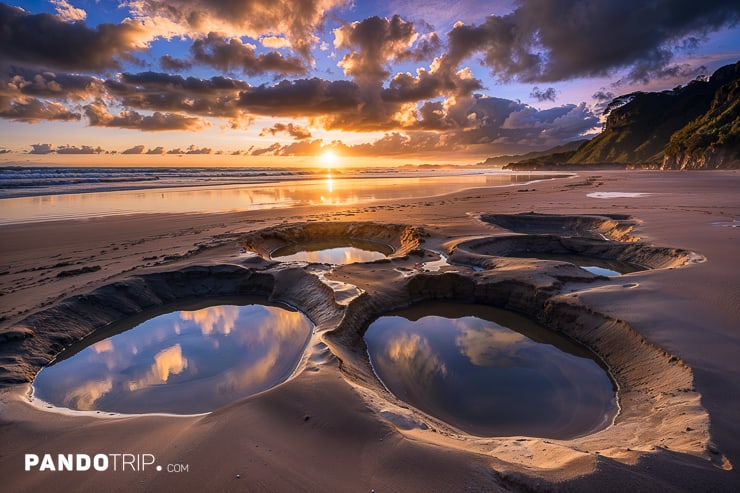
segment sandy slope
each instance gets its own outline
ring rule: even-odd
[[[300,222],[366,221],[422,226],[430,235],[422,246],[433,251],[466,238],[505,232],[477,218],[484,213],[626,214],[641,220],[631,233],[652,244],[697,252],[706,262],[630,274],[612,282],[583,281],[568,285],[579,290],[571,303],[607,317],[612,327],[632,329],[650,347],[664,351],[663,363],[677,360],[686,367],[669,379],[693,378],[693,390],[670,393],[651,380],[653,367],[645,365],[624,373],[635,392],[624,391],[624,420],[591,437],[559,442],[525,439],[480,439],[461,435],[422,415],[410,413],[410,423],[429,422],[427,429],[398,425],[399,407],[363,374],[361,350],[343,345],[346,339],[317,335],[313,352],[295,379],[266,393],[239,401],[210,415],[195,417],[102,417],[53,413],[36,409],[26,400],[27,385],[10,383],[14,376],[27,374],[29,357],[14,340],[0,345],[4,384],[0,405],[0,476],[9,492],[80,488],[89,491],[162,489],[227,491],[240,489],[274,491],[389,491],[594,490],[736,491],[740,486],[740,419],[740,281],[737,258],[740,229],[730,226],[740,215],[740,175],[736,172],[665,173],[597,172],[570,179],[507,188],[471,190],[439,198],[360,206],[347,210],[319,207],[205,216],[136,216],[1,227],[0,251],[0,332],[3,338],[22,337],[23,319],[66,298],[138,275],[176,270],[188,265],[213,265],[249,261],[240,251],[245,234],[263,228]],[[189,472],[24,473],[24,453],[119,453],[154,453],[160,462],[189,464]],[[399,296],[411,296],[396,267],[414,268],[414,255],[369,269],[349,266],[334,273],[334,278],[361,286],[372,304],[382,302],[388,287],[399,286]],[[545,289],[554,282],[548,272],[513,263],[499,266],[485,283],[505,274]],[[314,318],[325,317],[327,331],[335,309],[286,288],[286,294],[312,306]],[[593,191],[650,193],[639,198],[588,198]],[[414,289],[442,289],[442,277]],[[56,276],[86,266],[100,268],[89,272]],[[322,337],[342,360],[342,364],[323,348]],[[22,344],[42,344],[41,335]]]

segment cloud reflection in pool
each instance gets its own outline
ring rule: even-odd
[[[132,328],[89,346],[42,370],[34,381],[34,393],[37,398],[55,405],[80,410],[97,410],[127,413],[165,412],[180,414],[207,412],[243,397],[269,389],[287,379],[295,369],[310,336],[313,325],[304,314],[278,306],[251,304],[242,306],[230,305],[213,306],[191,311],[176,311],[152,318]]]
[[[607,373],[585,349],[521,316],[505,311],[478,305],[426,303],[379,318],[368,327],[365,338],[372,365],[382,382],[400,399],[469,433],[482,436],[503,436],[522,435],[555,438],[568,438],[590,433],[607,425],[617,410],[614,387]]]

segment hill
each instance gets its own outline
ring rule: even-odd
[[[738,97],[740,74],[740,62],[718,69],[709,79],[698,79],[672,90],[653,93],[636,92],[615,98],[607,108],[608,115],[603,132],[574,151],[547,155],[509,165],[506,169],[559,169],[580,165],[595,165],[613,167],[642,167],[670,169],[740,168],[738,148],[740,124]]]

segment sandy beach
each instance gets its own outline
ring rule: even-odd
[[[502,187],[472,188],[440,196],[333,205],[316,204],[225,213],[145,214],[0,225],[0,474],[5,491],[458,491],[732,491],[740,490],[740,278],[737,265],[740,175],[737,171],[660,172],[646,171],[580,171],[573,177]],[[588,347],[604,361],[617,385],[620,410],[613,423],[593,433],[568,439],[473,436],[420,411],[392,395],[373,374],[361,336],[369,322],[390,309],[443,298],[498,306],[526,315]],[[299,308],[316,326],[294,375],[285,383],[199,416],[125,415],[50,409],[30,398],[31,382],[38,370],[79,338],[101,336],[109,325],[186,300],[216,299],[250,294]],[[389,260],[334,266],[270,261],[269,253],[284,244],[325,237],[379,241],[395,248]],[[24,471],[25,454],[119,454],[153,454],[159,464],[187,466],[187,472],[146,470],[68,472]],[[572,265],[512,255],[518,250],[552,252],[554,244],[642,264],[647,269],[611,278],[591,274]]]

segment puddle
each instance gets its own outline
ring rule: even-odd
[[[731,219],[733,220],[722,221],[718,221],[710,223],[710,225],[715,226],[726,227],[735,228],[740,227],[740,220],[736,219]]]
[[[341,305],[347,305],[353,300],[360,296],[365,291],[352,284],[331,279],[326,276],[332,274],[333,270],[334,269],[323,266],[313,266],[315,267],[309,270],[314,274],[326,285],[334,292],[334,296],[335,302]]]
[[[593,198],[605,199],[614,198],[638,198],[653,195],[652,193],[645,193],[623,192],[594,192],[587,194],[588,197]]]
[[[486,270],[481,267],[473,265],[461,264],[455,264],[451,263],[448,256],[439,252],[440,258],[434,261],[429,261],[422,263],[422,271],[429,272],[438,272],[442,271],[449,272],[460,272],[454,268],[456,267],[463,266],[471,269],[475,272],[480,272]]]
[[[585,270],[594,274],[609,277],[621,276],[621,275],[645,270],[644,268],[629,263],[611,259],[605,259],[580,255],[558,254],[552,254],[537,252],[528,253],[526,252],[519,252],[507,256],[518,258],[534,258],[544,260],[552,260],[566,262],[576,265]]]
[[[293,244],[279,248],[271,253],[270,258],[281,261],[302,261],[314,263],[323,263],[337,265],[364,262],[369,262],[382,259],[393,253],[393,249],[387,245],[371,241],[345,238],[339,238]]]
[[[41,370],[34,382],[34,397],[52,405],[77,410],[128,413],[156,413],[193,414],[211,411],[236,400],[268,389],[286,380],[296,368],[311,334],[313,325],[303,313],[275,305],[247,304],[208,306],[195,310],[174,311],[151,318],[129,329],[124,327],[112,336],[93,343],[83,341],[78,348],[69,348],[51,365]]]
[[[520,435],[564,439],[589,434],[607,426],[617,413],[615,388],[606,371],[585,348],[516,314],[487,306],[436,302],[421,304],[380,317],[368,327],[364,337],[372,366],[382,382],[394,395],[425,412],[474,435],[483,436],[511,436]]]

